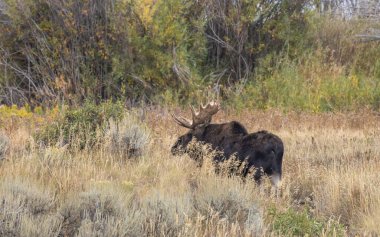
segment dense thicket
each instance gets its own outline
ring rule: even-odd
[[[81,103],[88,97],[99,101],[108,99],[149,100],[156,98],[175,101],[203,97],[212,93],[234,100],[243,91],[254,103],[264,107],[288,104],[292,107],[307,108],[316,110],[350,106],[352,102],[338,102],[347,100],[347,90],[342,98],[333,92],[323,91],[323,86],[315,91],[308,91],[308,85],[323,85],[327,88],[333,88],[329,83],[343,77],[342,83],[359,77],[359,90],[353,92],[352,100],[364,93],[371,94],[360,106],[367,104],[376,107],[380,102],[380,95],[368,89],[377,87],[380,74],[379,43],[359,43],[352,36],[367,30],[375,24],[355,18],[343,20],[331,16],[331,6],[321,5],[323,1],[221,0],[200,0],[196,1],[180,0],[87,0],[80,1],[36,0],[25,1],[11,0],[0,0],[0,104],[36,104],[50,105],[58,102]],[[293,91],[303,91],[314,96],[286,99],[278,95],[289,93],[284,88]],[[328,72],[334,76],[329,81]]]

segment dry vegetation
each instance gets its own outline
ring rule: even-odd
[[[267,184],[258,187],[252,182],[242,182],[239,178],[213,174],[207,165],[200,168],[186,156],[174,157],[170,154],[169,149],[177,136],[186,131],[174,124],[166,109],[151,108],[140,118],[151,132],[138,136],[151,141],[144,146],[144,152],[127,159],[124,152],[111,152],[105,139],[99,139],[94,149],[74,150],[67,146],[39,147],[32,137],[33,129],[20,125],[4,131],[9,138],[9,149],[4,153],[5,159],[0,161],[0,236],[279,236],[303,235],[340,236],[359,234],[363,236],[375,236],[379,235],[380,211],[380,121],[378,116],[368,112],[349,114],[324,114],[284,113],[276,111],[260,112],[244,111],[238,114],[226,110],[217,115],[213,122],[239,120],[251,131],[266,129],[278,134],[285,143],[284,174],[280,197],[273,197]]]

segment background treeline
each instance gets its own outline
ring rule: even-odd
[[[250,0],[66,0],[0,0],[0,104],[24,104],[49,106],[59,103],[80,104],[88,98],[99,102],[105,100],[141,101],[167,103],[180,103],[218,96],[235,107],[252,107],[261,108],[276,107],[314,111],[351,110],[363,108],[376,109],[380,108],[380,43],[376,40],[380,22],[376,18],[379,6],[364,1]]]

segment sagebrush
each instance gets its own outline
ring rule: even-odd
[[[284,236],[295,235],[346,236],[354,234],[375,235],[380,231],[376,222],[379,211],[380,194],[376,188],[379,181],[376,175],[379,171],[379,122],[376,115],[366,112],[359,114],[328,114],[284,113],[273,110],[266,112],[254,111],[244,111],[239,114],[223,111],[215,117],[214,121],[238,120],[244,124],[249,131],[267,129],[276,133],[283,139],[285,146],[282,186],[277,196],[273,196],[269,180],[265,180],[260,186],[238,177],[215,173],[212,161],[212,154],[207,148],[198,154],[203,160],[202,167],[187,155],[172,156],[169,150],[178,135],[183,133],[177,129],[168,113],[158,108],[148,110],[141,125],[149,129],[150,139],[139,159],[121,159],[105,146],[95,146],[91,149],[78,150],[69,146],[45,146],[9,147],[9,160],[0,163],[0,191],[2,224],[0,228],[2,234],[49,236],[59,234],[86,236],[142,236],[180,236],[270,236],[277,235]],[[34,132],[27,127],[18,127],[16,135],[10,137],[11,142],[19,142],[17,137]]]

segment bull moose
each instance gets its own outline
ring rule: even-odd
[[[233,121],[221,124],[211,124],[212,116],[220,110],[220,104],[215,102],[209,102],[206,106],[200,105],[198,113],[191,105],[192,121],[180,116],[172,115],[175,122],[179,125],[191,129],[187,133],[179,137],[171,149],[172,154],[175,155],[181,152],[187,152],[187,145],[194,139],[199,142],[211,145],[211,148],[220,152],[223,157],[215,157],[214,162],[222,162],[229,159],[234,156],[240,164],[244,166],[239,175],[245,178],[249,175],[253,175],[253,179],[260,184],[261,178],[265,175],[269,176],[272,184],[278,186],[282,173],[282,162],[284,150],[283,142],[278,136],[266,131],[260,131],[253,133],[248,133],[246,129],[239,122]],[[254,170],[253,174],[250,170]]]

